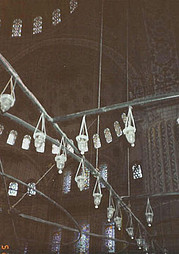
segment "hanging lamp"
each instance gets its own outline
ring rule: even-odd
[[[60,143],[59,152],[55,157],[56,165],[58,169],[58,173],[61,174],[62,174],[65,164],[65,163],[67,160],[66,145],[64,140],[64,136],[63,136]],[[63,149],[62,147],[63,145]]]
[[[133,148],[135,145],[135,135],[136,129],[134,119],[132,112],[132,108],[130,105],[128,111],[127,119],[125,123],[125,127],[123,131],[123,132],[125,135],[127,140],[131,145]]]
[[[33,135],[35,148],[37,149],[41,147],[45,142],[46,136],[45,120],[45,118],[44,113],[41,114],[36,127]],[[40,124],[41,122],[41,130],[38,129]]]
[[[109,206],[107,208],[107,215],[108,221],[109,223],[112,218],[114,214],[115,210],[114,202],[112,196],[111,190],[110,189],[109,198]]]
[[[85,114],[82,119],[80,131],[78,136],[76,136],[77,144],[78,142],[78,147],[82,155],[84,155],[84,153],[88,151],[88,142],[89,138],[87,128],[85,117]]]
[[[101,187],[99,179],[98,175],[96,181],[93,191],[94,202],[95,208],[98,208],[99,204],[100,206],[102,196]]]
[[[117,202],[115,213],[114,217],[114,221],[116,225],[116,226],[120,232],[122,225],[122,220],[121,211],[119,206],[119,202]],[[120,211],[120,215],[118,214]]]
[[[134,239],[134,230],[132,217],[131,212],[129,212],[128,221],[126,228],[126,231],[131,239]]]
[[[136,242],[139,249],[142,249],[144,242],[145,244],[145,239],[143,239],[141,232],[141,230],[139,224],[138,225],[138,234],[136,238]]]
[[[150,204],[149,197],[147,200],[146,210],[145,214],[147,223],[150,228],[151,226],[153,221],[153,217],[154,215],[153,210]]]
[[[75,176],[75,180],[77,184],[77,185],[81,192],[83,189],[84,189],[86,180],[86,176],[84,166],[84,158],[82,158],[80,162]]]
[[[13,78],[11,75],[11,77],[3,90],[0,95],[0,107],[2,112],[6,112],[7,111],[12,107],[14,106],[15,100],[15,92],[14,92],[16,81],[14,85],[13,83]],[[10,87],[10,94],[6,93],[5,92],[9,85]]]

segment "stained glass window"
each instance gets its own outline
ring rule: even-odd
[[[142,172],[141,165],[134,164],[132,167],[133,177],[133,179],[137,179],[142,178]]]
[[[70,13],[72,14],[74,12],[78,5],[78,2],[75,0],[70,0]]]
[[[12,32],[12,37],[21,37],[22,29],[22,20],[20,19],[16,19],[13,21]]]
[[[111,132],[109,128],[105,128],[107,129],[104,129],[104,133],[105,137],[107,143],[111,143],[112,141],[112,137]]]
[[[27,192],[29,196],[36,195],[36,187],[35,183],[28,183],[29,188],[28,186],[27,191]]]
[[[85,174],[86,178],[84,188],[82,189],[86,190],[89,189],[90,181],[90,170],[86,168],[85,169]]]
[[[61,17],[61,13],[60,9],[57,9],[53,11],[52,16],[52,24],[55,25],[59,24],[62,20]]]
[[[114,123],[114,127],[117,137],[120,137],[122,134],[122,130],[118,121],[115,121]]]
[[[4,126],[0,124],[0,135],[2,135],[4,128]]]
[[[56,253],[60,253],[60,249],[61,237],[61,231],[57,231],[59,232],[55,232],[52,237],[52,240],[51,251]]]
[[[31,136],[29,135],[25,135],[22,142],[22,149],[27,150],[29,149],[31,140]]]
[[[7,144],[12,145],[14,145],[17,137],[17,131],[13,130],[11,130],[8,136],[7,143]]]
[[[11,196],[17,196],[18,188],[18,183],[14,182],[11,182],[9,185],[8,195]]]
[[[105,227],[105,235],[111,238],[115,238],[115,227],[114,223],[108,223],[110,224],[106,224]],[[111,240],[107,240],[106,238],[105,243],[105,249],[107,249],[108,253],[115,253],[115,241]]]
[[[72,178],[71,171],[65,171],[64,173],[63,188],[63,193],[66,194],[70,192],[71,188],[71,182]]]
[[[93,140],[94,148],[97,149],[101,147],[101,143],[100,138],[98,134],[94,134],[93,136]]]
[[[34,17],[33,28],[33,34],[37,34],[42,32],[42,18],[43,17],[39,16],[35,18]]]
[[[108,175],[108,169],[107,164],[101,164],[99,167],[100,173],[103,178],[103,179],[107,181]],[[104,184],[102,183],[101,182],[101,187],[104,188],[105,188]]]
[[[76,247],[76,253],[81,254],[89,254],[89,243],[90,237],[89,235],[85,235],[83,232],[82,235],[79,241],[77,242]],[[88,224],[82,224],[81,227],[82,227],[82,231],[85,232],[89,232],[90,230],[90,225]]]

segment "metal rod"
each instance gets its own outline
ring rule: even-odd
[[[41,114],[43,112],[45,116],[45,117],[48,121],[52,123],[53,126],[61,136],[64,136],[66,142],[70,144],[74,149],[77,154],[79,154],[79,152],[77,148],[73,145],[66,135],[56,123],[53,123],[53,118],[49,115],[45,109],[38,100],[33,94],[25,85],[22,81],[18,74],[17,73],[6,59],[0,53],[0,62],[4,67],[14,78],[19,86],[25,94],[32,102],[32,103],[36,105]]]
[[[143,105],[152,103],[157,102],[162,102],[162,101],[174,99],[179,98],[179,93],[174,93],[165,95],[167,94],[165,94],[156,96],[148,96],[144,98],[132,100],[133,101],[124,102],[111,105],[102,107],[98,109],[99,108],[96,108],[79,112],[70,114],[63,116],[58,116],[53,118],[53,122],[55,123],[56,122],[65,121],[71,119],[82,117],[84,115],[92,115],[105,113],[111,111],[120,109],[125,108],[129,106],[136,106],[138,105],[143,106]]]
[[[78,238],[74,241],[70,243],[74,243],[76,242],[80,239],[81,235],[82,234],[81,229],[79,224],[74,218],[67,210],[54,200],[50,198],[50,197],[46,195],[42,192],[37,189],[36,188],[36,192],[41,196],[48,200],[50,202],[57,207],[66,214],[67,217],[70,218],[71,222],[72,220],[74,224],[75,224],[77,228],[79,233]],[[2,173],[0,170],[0,175],[4,176],[17,182],[27,187],[30,187],[26,183],[12,176],[5,173]]]

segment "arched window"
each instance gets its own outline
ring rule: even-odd
[[[13,130],[11,130],[8,137],[7,142],[7,144],[12,145],[14,145],[17,137],[17,131]]]
[[[79,241],[77,242],[76,247],[76,253],[80,253],[83,254],[81,253],[89,254],[89,244],[90,236],[83,233],[82,234],[82,235]],[[82,227],[82,231],[85,232],[89,232],[90,230],[90,225],[88,224],[82,224],[81,227]]]
[[[70,192],[71,190],[71,182],[72,178],[71,171],[66,171],[64,172],[63,187],[63,193],[66,194]]]
[[[28,183],[29,188],[28,186],[27,191],[27,192],[29,196],[36,195],[36,187],[35,183],[31,182],[33,183]]]
[[[12,32],[12,37],[21,37],[22,29],[22,20],[20,19],[16,19],[13,21]]]
[[[78,5],[78,2],[75,0],[70,0],[70,13],[72,14],[74,12]]]
[[[112,137],[111,132],[109,128],[105,128],[107,129],[104,129],[104,133],[105,137],[107,143],[111,143],[112,141]]]
[[[37,34],[42,32],[42,18],[43,17],[39,16],[35,18],[34,17],[33,26],[33,34]]]
[[[117,137],[120,137],[122,134],[122,130],[120,125],[118,121],[115,121],[114,123],[114,127]]]
[[[54,233],[52,237],[52,240],[51,251],[56,253],[60,253],[60,249],[61,237],[61,231]]]
[[[134,164],[132,167],[133,179],[137,179],[142,178],[142,172],[141,165],[137,164]]]
[[[108,169],[107,164],[101,164],[99,167],[100,173],[103,178],[103,179],[107,181],[108,175]],[[102,183],[101,182],[101,187],[104,188],[105,188],[105,185]]]
[[[85,174],[86,178],[85,182],[84,189],[85,190],[89,189],[90,181],[90,170],[86,168],[85,169]]]
[[[18,183],[14,182],[10,182],[8,191],[8,195],[11,196],[17,196],[18,188]]]
[[[2,135],[4,128],[4,126],[0,124],[0,135]]]
[[[52,16],[52,24],[55,25],[56,25],[62,21],[61,18],[61,13],[60,9],[57,9],[53,11]]]
[[[31,140],[31,136],[29,135],[25,135],[22,142],[22,149],[27,150],[29,149]]]
[[[104,234],[108,237],[113,238],[115,238],[115,227],[114,223],[107,223],[109,224],[105,224],[104,230]],[[107,253],[115,253],[115,241],[111,240],[106,240],[108,239],[104,240],[104,250],[105,248],[104,252],[106,253],[107,250]]]

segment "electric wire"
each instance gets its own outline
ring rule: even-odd
[[[99,78],[98,89],[98,100],[97,105],[99,110],[101,103],[101,88],[102,72],[102,59],[103,43],[103,18],[104,0],[102,0],[101,15],[101,19],[100,36],[100,46],[99,55],[100,53],[99,58],[99,75],[98,80]],[[98,168],[99,160],[99,149],[97,146],[96,151],[96,168]],[[97,120],[97,132],[99,138],[100,126],[100,117],[98,113]]]

